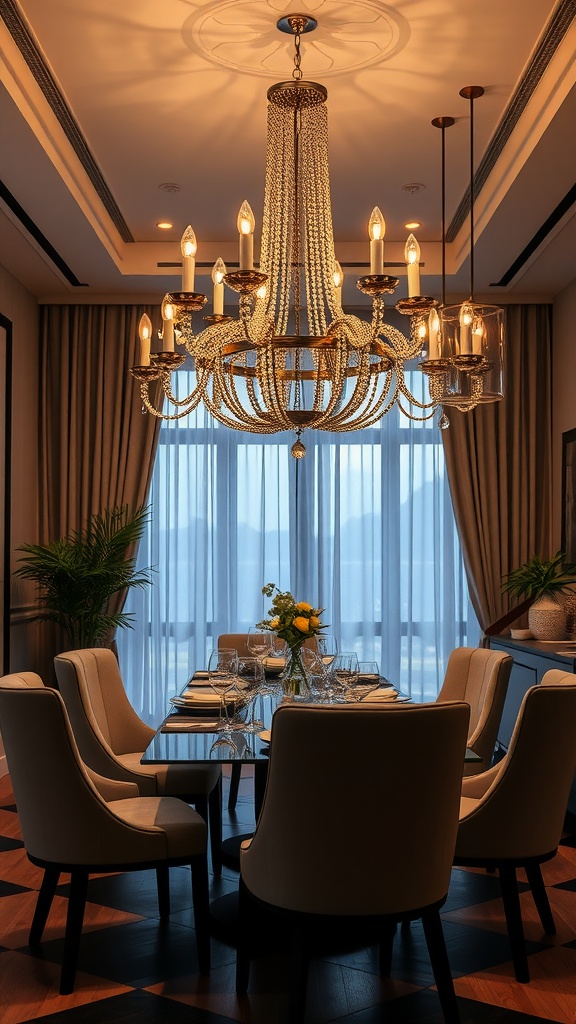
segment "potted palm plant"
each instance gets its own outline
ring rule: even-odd
[[[138,587],[143,588],[151,584],[151,568],[136,571],[134,550],[148,519],[148,506],[142,505],[132,513],[127,505],[112,508],[91,516],[83,528],[46,545],[24,544],[18,550],[24,553],[14,575],[36,582],[40,609],[34,621],[52,621],[63,629],[72,648],[104,646],[111,641],[115,630],[120,627],[133,628],[130,614],[110,610],[110,600],[123,590]]]
[[[562,599],[563,595],[570,592],[572,585],[576,584],[576,565],[564,563],[564,552],[559,551],[553,558],[546,560],[536,556],[503,577],[502,590],[519,599],[530,599],[532,603],[528,612],[528,624],[534,638],[538,640],[559,640],[564,638],[566,631],[566,615]]]

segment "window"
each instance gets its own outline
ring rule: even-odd
[[[324,620],[338,638],[341,650],[356,650],[363,659],[378,660],[382,672],[417,700],[434,699],[441,683],[447,658],[453,647],[478,642],[478,627],[470,605],[445,471],[440,432],[434,420],[414,422],[394,409],[372,428],[340,434],[318,432],[304,436],[308,454],[300,461],[290,455],[293,436],[246,434],[220,426],[202,408],[183,420],[162,423],[151,493],[153,519],[140,549],[140,562],[157,566],[149,592],[131,591],[126,610],[135,612],[136,629],[120,631],[118,639],[121,662],[132,703],[154,724],[165,714],[167,698],[180,689],[194,668],[204,665],[220,633],[243,631],[263,617],[270,605],[260,592],[265,583],[274,582],[297,597],[325,607]],[[409,387],[422,386],[422,375],[416,370]]]

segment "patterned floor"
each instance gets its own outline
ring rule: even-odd
[[[66,998],[57,994],[67,891],[66,883],[59,888],[41,947],[33,952],[26,943],[41,874],[25,857],[9,777],[0,778],[0,1024],[15,1024],[40,1018],[45,1024],[157,1024],[280,1024],[285,1018],[285,960],[272,954],[256,963],[249,995],[238,1000],[234,992],[234,949],[215,939],[213,943],[213,969],[209,978],[198,977],[188,869],[173,869],[171,883],[173,913],[168,924],[159,922],[154,872],[95,877],[91,882],[75,992]],[[442,920],[463,1024],[537,1024],[541,1022],[576,1023],[576,834],[567,834],[555,859],[543,867],[558,931],[554,940],[544,937],[528,891],[523,892],[522,900],[532,980],[529,985],[517,985],[512,972],[497,879],[483,872],[455,870]],[[443,1024],[420,925],[413,925],[396,939],[391,980],[379,980],[374,950],[316,961],[311,971],[305,1024]],[[236,813],[224,816],[227,836],[253,828],[252,784],[250,778],[243,779]],[[235,891],[238,875],[226,868],[222,880],[212,883],[212,897]]]

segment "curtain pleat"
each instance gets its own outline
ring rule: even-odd
[[[138,323],[143,311],[156,318],[159,312],[150,307],[121,305],[41,306],[40,471],[40,534],[42,542],[52,541],[82,527],[91,515],[118,505],[128,505],[133,509],[147,501],[160,421],[149,415],[143,415],[137,384],[128,369],[138,362]],[[65,640],[53,633],[44,644],[47,665]],[[114,610],[121,608],[124,597],[119,595]]]
[[[505,307],[506,354],[505,359],[505,397],[503,401],[478,407],[469,415],[449,410],[450,427],[442,433],[453,505],[465,562],[471,599],[482,630],[506,613],[510,605],[501,588],[502,576],[536,554],[551,555],[551,461],[552,455],[551,384],[552,313],[549,305],[510,305]]]

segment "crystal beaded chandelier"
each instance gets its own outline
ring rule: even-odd
[[[430,418],[437,407],[466,389],[461,408],[472,408],[469,397],[472,390],[464,365],[456,373],[452,358],[436,359],[437,366],[427,375],[430,401],[420,401],[407,387],[405,367],[408,362],[422,357],[421,368],[427,370],[426,344],[431,343],[429,326],[439,302],[419,293],[419,245],[412,234],[406,244],[409,296],[395,307],[412,319],[408,337],[384,321],[384,294],[393,292],[400,281],[384,274],[383,245],[385,222],[377,207],[370,218],[370,274],[358,279],[357,287],[372,298],[371,320],[344,313],[341,297],[342,272],[334,248],[328,162],[327,91],[322,85],[302,79],[300,36],[315,29],[318,22],[309,15],[294,14],[278,20],[277,27],[295,38],[293,78],[269,88],[265,193],[259,268],[253,264],[254,215],[245,201],[238,215],[239,269],[228,271],[220,258],[213,268],[214,306],[200,333],[195,332],[192,315],[206,304],[206,296],[194,291],[196,237],[189,227],[182,237],[182,291],[165,295],[162,306],[162,351],[150,354],[151,322],[145,314],[140,323],[140,364],[130,370],[139,382],[144,408],[157,417],[174,420],[190,414],[201,402],[214,418],[229,428],[264,434],[290,430],[297,434],[291,453],[298,459],[306,453],[300,437],[304,430],[350,431],[371,426],[397,405],[406,416],[420,420]],[[174,393],[171,374],[187,361],[191,356],[195,379],[193,390],[183,398]],[[238,317],[224,315],[224,285],[239,294]],[[162,408],[157,408],[150,396],[150,382],[161,383]],[[188,355],[174,351],[174,338]],[[164,411],[165,398],[175,411]]]

